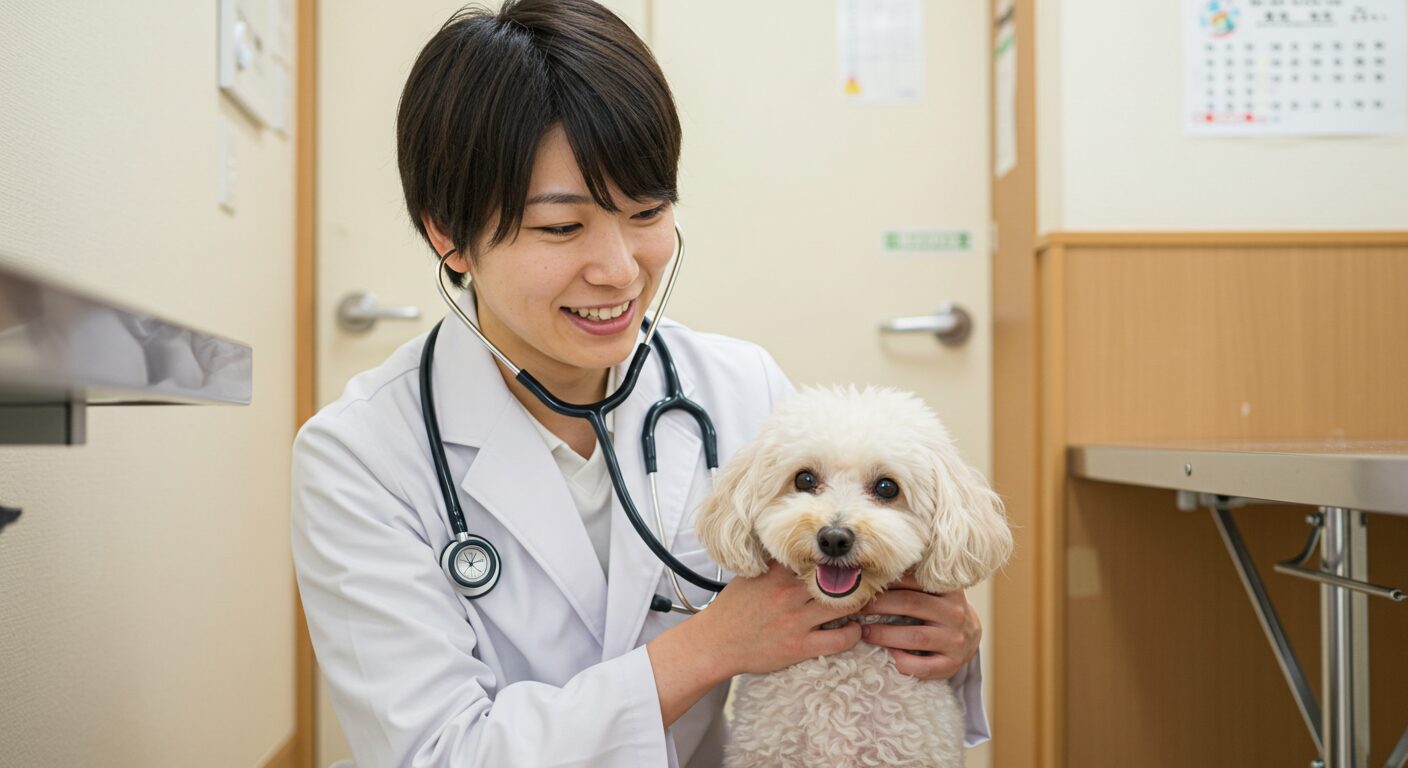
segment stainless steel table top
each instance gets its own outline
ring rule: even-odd
[[[143,310],[125,306],[89,292],[73,289],[47,277],[23,269],[0,253],[0,404],[25,404],[78,401],[96,404],[161,403],[206,403],[247,404],[251,402],[253,351],[249,345],[169,321]]]
[[[1347,440],[1243,442],[1231,441],[1178,442],[1118,445],[1080,445],[1069,448],[1069,465],[1072,476],[1094,480],[1309,505],[1345,507],[1358,510],[1408,515],[1408,439],[1402,440]]]

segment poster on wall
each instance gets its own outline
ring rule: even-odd
[[[844,99],[851,102],[886,104],[916,103],[922,98],[924,57],[923,38],[923,6],[921,0],[837,0],[837,40],[839,87]]]
[[[1184,40],[1185,126],[1189,134],[1199,136],[1396,134],[1408,131],[1408,37],[1403,0],[1184,0]]]

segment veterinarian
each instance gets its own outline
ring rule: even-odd
[[[439,486],[417,380],[427,336],[410,340],[380,366],[351,379],[343,395],[307,422],[294,444],[292,548],[308,628],[336,711],[358,766],[715,766],[726,734],[722,706],[732,676],[771,671],[850,648],[863,638],[858,623],[818,630],[838,614],[809,600],[806,585],[781,566],[758,578],[736,578],[697,616],[649,610],[655,594],[674,594],[663,567],[624,518],[591,425],[546,408],[451,314],[439,329],[429,381],[450,488]],[[677,244],[673,209],[681,135],[672,97],[652,54],[622,21],[590,0],[521,0],[495,13],[462,10],[422,50],[404,87],[397,122],[398,160],[410,219],[461,288],[453,300],[494,345],[562,400],[589,404],[616,390],[637,343],[643,315],[661,289]],[[666,320],[658,331],[670,344],[683,392],[713,416],[721,462],[738,450],[792,387],[768,354],[752,344],[688,330]],[[977,651],[980,628],[962,593],[927,595],[910,579],[875,600],[866,611],[919,617],[924,626],[870,626],[864,640],[890,648],[902,673],[951,681],[965,706],[969,745],[987,738]],[[693,510],[710,486],[695,422],[675,411],[657,426],[659,507],[666,547],[694,571],[714,573],[693,532]],[[607,419],[626,485],[634,499],[650,498],[639,437],[647,409],[666,392],[661,366],[649,360],[630,395]],[[471,598],[452,585],[439,559],[455,538],[443,494],[453,493],[471,534],[491,543],[500,570],[490,590]],[[685,584],[688,600],[703,604],[711,593]]]

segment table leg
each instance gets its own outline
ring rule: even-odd
[[[1367,609],[1366,596],[1343,587],[1325,584],[1321,586],[1322,620],[1322,690],[1325,707],[1322,721],[1324,753],[1327,768],[1367,768],[1369,744],[1369,701]],[[1324,507],[1322,511],[1324,522],[1321,557],[1322,570],[1341,577],[1362,580],[1367,577],[1367,537],[1363,512],[1337,507]]]
[[[1324,755],[1322,717],[1320,709],[1301,666],[1231,514],[1231,500],[1225,497],[1217,497],[1210,507],[1212,516],[1272,649],[1316,748]]]
[[[1404,768],[1408,763],[1408,729],[1406,729],[1391,754],[1387,764],[1387,768]]]

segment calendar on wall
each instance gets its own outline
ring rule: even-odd
[[[1408,59],[1404,59],[1408,35],[1403,0],[1185,0],[1185,126],[1192,135],[1313,135],[1401,133],[1408,129]]]

